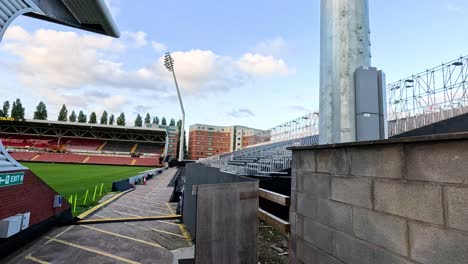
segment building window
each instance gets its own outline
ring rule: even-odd
[[[212,151],[214,149],[210,147],[206,149]]]
[[[208,142],[207,145],[211,146],[212,144],[212,142]]]
[[[208,137],[207,140],[213,140],[213,138],[212,137]]]
[[[208,128],[208,130],[214,130],[214,128]]]

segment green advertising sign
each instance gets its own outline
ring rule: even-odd
[[[23,183],[24,176],[24,172],[17,172],[13,173],[5,174],[0,174],[0,187],[5,187],[14,185],[18,185]]]

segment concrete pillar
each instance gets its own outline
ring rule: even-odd
[[[370,40],[369,19],[368,0],[321,0],[321,54],[320,61],[321,65],[320,72],[320,144],[327,144],[356,141],[355,89],[354,78],[354,71],[361,66],[370,67]]]

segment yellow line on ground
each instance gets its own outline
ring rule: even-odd
[[[114,259],[119,260],[119,261],[131,264],[139,264],[141,263],[131,260],[121,257],[108,253],[103,251],[97,250],[83,246],[70,242],[68,242],[63,240],[47,237],[45,237],[53,241],[73,247],[84,250],[90,252],[100,255],[108,257]]]
[[[59,237],[70,230],[73,226],[71,226],[61,232],[55,236],[54,237],[54,238],[58,238]],[[45,245],[51,242],[49,239],[48,241],[43,244]]]
[[[142,209],[137,207],[129,206],[118,203],[115,203],[113,204],[119,206],[133,209],[147,212],[154,213],[162,215],[166,215],[165,214],[161,212],[157,212],[155,211]]]
[[[117,199],[123,195],[129,192],[130,190],[123,192],[116,195],[107,200],[102,203],[98,204],[97,206],[93,207],[85,212],[84,212],[76,217],[79,219],[83,219],[84,218],[95,211],[104,206]]]
[[[160,244],[150,242],[134,238],[116,233],[93,227],[85,225],[83,225],[81,226],[92,230],[94,230],[103,233],[130,240],[141,243],[156,247],[163,248]]]
[[[190,235],[187,231],[184,225],[182,224],[178,224],[178,226],[183,235],[183,236],[188,244],[188,245],[192,245],[192,240]]]
[[[174,225],[178,226],[179,224],[171,222],[165,221],[159,221],[159,222],[168,224],[173,225]]]
[[[164,204],[165,202],[166,201],[152,200],[151,198],[138,196],[138,197],[133,194],[129,195],[124,196],[124,198],[127,198],[135,200],[148,202],[151,203]]]
[[[92,215],[95,216],[99,218],[107,218],[107,217],[97,214]]]
[[[125,202],[130,203],[133,205],[140,205],[144,206],[149,207],[160,209],[167,209],[165,205],[163,204],[152,204],[154,205],[145,204],[148,202],[144,201],[140,201],[140,203],[136,204],[134,203],[136,202],[130,201],[126,201],[121,199],[120,201],[119,199],[119,203]],[[131,206],[130,204],[129,206]]]
[[[132,214],[119,211],[115,210],[113,211],[120,214],[121,214],[137,217],[143,217],[140,215]],[[105,218],[107,217],[102,217]]]
[[[166,205],[169,210],[171,213],[171,214],[175,214],[175,213],[172,208],[170,204],[167,202],[166,201]]]
[[[44,264],[51,264],[50,262],[44,261],[31,256],[31,254],[30,254],[24,258],[32,261],[33,261],[37,263]]]
[[[184,236],[174,233],[167,231],[154,228],[149,228],[149,227],[134,225],[136,224],[126,223],[129,225],[143,229],[148,229],[159,233],[163,233],[179,237],[185,238]]]
[[[102,223],[119,222],[142,221],[163,220],[172,219],[179,219],[182,217],[179,215],[164,215],[162,216],[154,216],[136,217],[116,218],[112,218],[92,219],[80,220],[74,223],[77,225],[86,224]]]

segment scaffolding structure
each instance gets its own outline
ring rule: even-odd
[[[318,135],[319,131],[319,115],[318,111],[313,113],[310,113],[279,125],[271,129],[271,142],[280,142],[289,140],[302,138],[310,136]]]
[[[388,108],[389,136],[398,134],[461,114],[466,113],[468,104],[468,87],[467,83],[468,73],[468,56],[465,56],[436,67],[400,80],[388,85]]]

